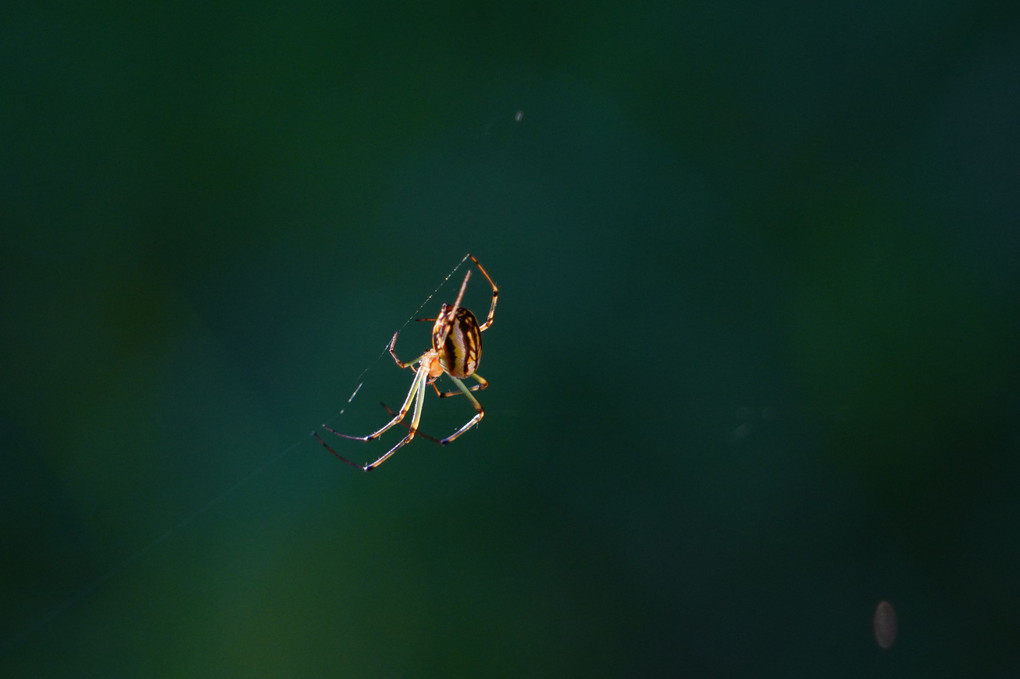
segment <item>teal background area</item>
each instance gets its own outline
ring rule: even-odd
[[[16,3],[2,20],[0,269],[0,676],[533,677],[1020,677],[1020,460],[1018,380],[1020,213],[1020,18],[1016,4],[948,1],[821,3]],[[467,267],[451,272],[467,251],[477,255],[502,289],[493,327],[484,334],[485,420],[447,448],[418,439],[369,475],[342,465],[308,434],[322,422],[361,435],[386,421],[378,400],[397,406],[412,378],[382,353],[395,330],[405,360],[428,347],[428,327],[408,321],[452,300]],[[442,437],[472,414],[464,399],[426,399],[422,431]],[[894,647],[878,648],[871,619],[880,600],[892,602],[900,624]],[[370,461],[401,436],[394,430],[381,442],[330,441],[354,459]],[[484,314],[487,289],[474,275],[464,303]]]

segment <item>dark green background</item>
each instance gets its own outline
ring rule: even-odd
[[[1008,3],[919,3],[442,3],[30,3],[3,14],[0,428],[0,673],[4,676],[487,676],[897,677],[1020,676],[1020,466],[1018,454],[1020,20]],[[446,449],[418,440],[369,476],[338,463],[307,434],[322,421],[362,434],[386,420],[377,400],[398,404],[412,378],[379,353],[398,328],[405,359],[426,348],[428,327],[404,323],[468,250],[481,259],[503,290],[483,361],[485,421]],[[427,400],[422,429],[443,436],[471,414],[463,399]],[[870,616],[882,598],[897,607],[901,635],[891,651],[875,646]],[[333,441],[350,456],[369,461],[400,434],[378,444]],[[418,315],[455,296],[462,267]],[[485,281],[475,276],[466,303],[482,313]]]

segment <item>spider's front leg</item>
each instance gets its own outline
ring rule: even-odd
[[[413,361],[405,363],[401,361],[395,352],[395,344],[400,331],[394,332],[394,334],[389,345],[388,350],[398,367],[403,368],[412,368],[417,363],[419,363],[424,355]]]

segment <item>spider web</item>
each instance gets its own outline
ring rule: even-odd
[[[402,333],[407,326],[417,319],[422,311],[451,278],[463,265],[469,259],[469,254],[465,254],[461,259],[433,289],[429,294],[405,320],[398,329],[396,333]],[[348,398],[344,406],[325,421],[330,422],[344,415],[348,407],[352,404],[364,385],[364,379],[366,374],[376,367],[381,359],[389,354],[390,339],[388,339],[375,359],[358,374],[356,386]]]
[[[19,646],[38,632],[88,599],[106,584],[128,569],[162,544],[214,509],[232,495],[258,478],[294,451],[308,444],[306,438],[302,437],[258,465],[211,499],[202,504],[165,530],[104,571],[102,574],[81,586],[72,594],[5,638],[0,639],[0,656]],[[397,332],[402,331],[419,316],[422,310],[467,260],[469,255],[465,254],[413,312],[405,320]],[[388,339],[379,354],[356,378],[358,382],[345,404],[331,419],[342,416],[364,386],[365,375],[377,365],[382,357],[388,354],[390,344]]]

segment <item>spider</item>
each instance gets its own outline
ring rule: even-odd
[[[475,372],[480,362],[482,344],[480,335],[492,325],[499,290],[492,278],[473,255],[469,254],[465,258],[470,258],[492,288],[491,304],[485,323],[479,324],[474,313],[460,305],[472,271],[467,270],[455,302],[451,305],[443,303],[437,318],[421,318],[416,321],[434,321],[431,348],[414,360],[404,363],[394,352],[399,330],[393,336],[388,347],[397,367],[416,370],[410,389],[399,411],[395,412],[383,404],[393,417],[381,428],[366,436],[354,436],[342,433],[323,423],[322,428],[342,438],[367,442],[378,438],[395,425],[400,424],[408,429],[407,435],[382,456],[370,464],[360,465],[342,456],[334,450],[315,431],[314,436],[329,452],[345,463],[357,469],[368,471],[375,469],[415,437],[418,431],[427,384],[432,386],[439,398],[464,394],[469,400],[476,413],[468,422],[446,438],[436,439],[420,433],[424,437],[444,445],[456,439],[484,417],[483,407],[471,392],[485,389],[489,382]],[[440,392],[435,380],[445,373],[460,391]],[[410,426],[403,422],[413,402],[414,410]],[[478,383],[469,387],[461,380],[472,377]]]

